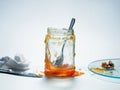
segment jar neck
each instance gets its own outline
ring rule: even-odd
[[[72,35],[74,34],[74,30],[70,30],[68,33],[68,29],[62,28],[61,29],[55,28],[48,28],[47,31],[48,34],[53,35],[61,36]]]

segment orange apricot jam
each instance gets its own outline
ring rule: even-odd
[[[76,71],[75,70],[75,66],[69,66],[68,64],[64,64],[60,66],[54,66],[47,57],[45,60],[45,71],[44,72],[46,76],[50,76],[59,77],[69,77],[80,76],[85,73],[82,72]]]

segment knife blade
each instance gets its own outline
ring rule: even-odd
[[[14,75],[27,77],[31,77],[38,78],[42,78],[43,75],[38,75],[34,73],[28,72],[17,72],[10,69],[0,69],[0,73],[2,73]]]

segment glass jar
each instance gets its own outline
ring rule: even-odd
[[[73,75],[75,71],[75,37],[73,29],[72,31],[71,29],[68,33],[68,29],[66,29],[48,28],[47,30],[47,34],[45,38],[45,45],[46,43],[45,52],[45,74],[49,76],[65,77],[68,77]]]

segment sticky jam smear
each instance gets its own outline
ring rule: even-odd
[[[84,74],[84,73],[79,71],[75,71],[75,66],[69,66],[68,64],[64,64],[60,66],[54,66],[46,56],[45,63],[45,71],[44,72],[46,76],[60,77],[71,77],[80,76]]]

